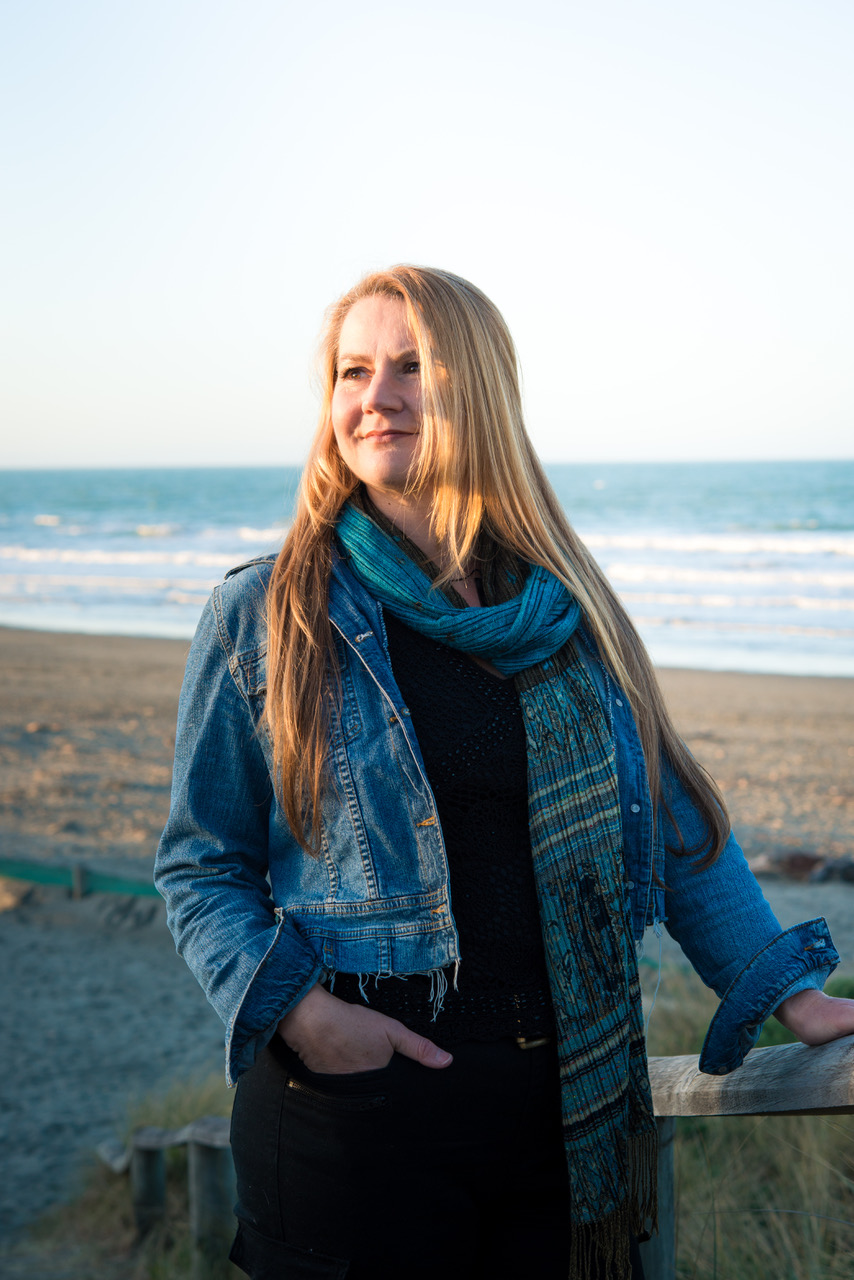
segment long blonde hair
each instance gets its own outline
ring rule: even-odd
[[[317,851],[329,716],[335,715],[335,650],[327,608],[334,528],[338,512],[359,482],[343,461],[334,439],[331,411],[341,327],[354,302],[378,295],[400,299],[416,344],[421,373],[422,417],[420,450],[408,485],[416,491],[429,483],[433,494],[431,530],[447,550],[443,582],[464,575],[482,532],[531,563],[542,565],[564,583],[580,605],[603,662],[629,698],[640,735],[655,811],[661,799],[661,755],[666,756],[706,822],[703,866],[717,857],[730,832],[725,806],[717,787],[682,744],[668,715],[650,659],[621,602],[565,516],[531,444],[523,420],[515,347],[501,313],[481,291],[460,277],[441,270],[402,265],[366,276],[328,310],[320,351],[323,398],[317,430],[303,474],[294,521],[273,570],[268,595],[268,687],[266,717],[273,741],[277,792],[294,835],[308,852]]]

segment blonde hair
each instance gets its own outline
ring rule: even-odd
[[[463,575],[482,533],[532,564],[542,565],[563,582],[578,602],[603,662],[629,698],[639,731],[654,807],[661,800],[660,759],[664,753],[704,818],[708,834],[702,866],[717,857],[730,832],[725,807],[717,787],[684,746],[671,723],[649,657],[622,604],[564,514],[530,442],[523,420],[515,347],[503,317],[493,303],[471,283],[446,271],[403,265],[367,275],[328,310],[320,350],[323,396],[318,427],[302,479],[294,522],[275,565],[268,593],[268,691],[266,715],[274,746],[276,784],[288,823],[302,846],[313,853],[318,845],[328,719],[334,713],[335,651],[327,607],[335,520],[359,481],[344,463],[334,438],[331,411],[341,327],[350,309],[358,300],[379,295],[401,300],[416,345],[421,371],[422,418],[420,449],[408,485],[416,491],[429,483],[433,495],[431,527],[448,556],[441,582]]]

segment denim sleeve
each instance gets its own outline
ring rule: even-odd
[[[190,654],[180,699],[170,815],[155,858],[155,885],[166,900],[168,923],[181,953],[226,1026],[226,1073],[229,1084],[253,1063],[257,1054],[273,1035],[278,1021],[313,986],[322,968],[315,952],[283,913],[275,913],[267,879],[269,821],[273,786],[248,705],[231,676],[214,609],[210,602],[203,613]]]
[[[739,1066],[758,1037],[763,1023],[787,997],[810,986],[820,989],[840,960],[823,917],[782,930],[750,869],[735,837],[731,834],[718,860],[706,870],[696,869],[702,855],[665,854],[665,878],[666,926],[702,979],[721,999],[701,1053],[700,1070],[710,1074],[725,1074]],[[666,849],[679,847],[674,819],[688,848],[702,842],[703,824],[684,790],[668,768],[663,779],[664,791],[673,819],[662,813],[662,832]]]

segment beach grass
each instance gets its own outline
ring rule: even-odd
[[[685,1280],[766,1280],[771,1276],[791,1280],[847,1280],[854,1274],[854,1161],[852,1155],[853,1117],[766,1117],[686,1118],[677,1122],[676,1173],[677,1203],[677,1275]]]
[[[677,1122],[675,1149],[677,1262],[677,1280],[849,1280],[854,1273],[854,1116],[752,1116],[680,1118]],[[675,964],[666,971],[649,1025],[648,1046],[651,1057],[698,1053],[717,1001],[690,969]],[[772,1018],[765,1024],[758,1047],[791,1042],[796,1038]],[[832,977],[825,988],[829,995],[854,997],[854,977]],[[657,976],[650,965],[641,969],[649,998]]]

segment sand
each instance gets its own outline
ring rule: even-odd
[[[177,700],[189,643],[183,641],[134,639],[18,631],[0,628],[0,661],[5,679],[0,715],[0,762],[3,766],[0,799],[1,856],[127,867],[148,878],[153,851],[167,815]]]
[[[854,679],[821,678],[666,670],[659,673],[679,733],[723,789],[735,830],[749,858],[764,854],[773,859],[796,849],[834,859],[854,856]]]
[[[1,855],[123,868],[148,876],[154,848],[167,813],[176,703],[188,647],[187,642],[27,632],[0,628],[0,659],[6,682],[0,712],[0,758],[3,767],[0,818]],[[834,858],[854,856],[854,680],[665,670],[660,675],[676,723],[689,745],[723,788],[737,833],[749,857],[801,850]]]
[[[59,890],[33,890],[20,881],[0,881],[0,963],[4,984],[0,1010],[0,1138],[5,1176],[0,1184],[0,1231],[15,1231],[73,1190],[97,1142],[121,1130],[130,1100],[184,1078],[222,1072],[222,1027],[174,950],[157,900],[97,894],[76,902]],[[176,703],[188,645],[181,642],[0,630],[0,658],[5,679],[0,715],[0,857],[83,864],[149,880],[156,842],[167,813]],[[854,680],[670,671],[660,673],[676,722],[689,744],[722,785],[747,856],[772,866],[794,850],[836,861],[854,857],[854,732]],[[783,924],[825,913],[849,971],[854,973],[854,884],[796,884],[775,877],[762,880]]]

